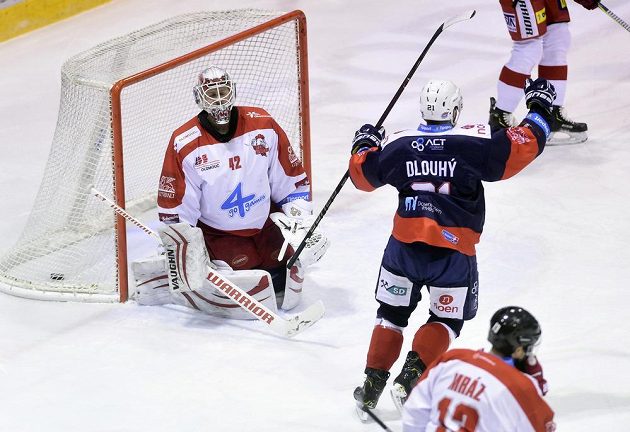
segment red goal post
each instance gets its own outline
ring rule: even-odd
[[[172,130],[198,113],[191,90],[198,72],[213,63],[229,71],[237,87],[236,104],[265,107],[285,130],[311,179],[309,105],[306,18],[301,11],[282,13],[250,9],[181,15],[101,44],[68,60],[62,69],[62,94],[57,127],[44,177],[31,216],[19,241],[0,261],[0,291],[28,298],[85,301],[127,301],[129,294],[129,261],[140,256],[130,256],[129,235],[136,235],[131,226],[128,233],[125,220],[90,196],[89,185],[113,197],[118,205],[137,216],[154,209],[162,158]],[[148,212],[145,217],[156,219]]]

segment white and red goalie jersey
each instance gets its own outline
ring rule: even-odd
[[[300,160],[293,150],[284,131],[266,111],[260,108],[239,106],[233,108],[230,124],[230,134],[224,142],[203,127],[203,113],[185,123],[172,134],[165,156],[158,191],[158,209],[160,220],[164,222],[186,222],[194,226],[199,221],[216,229],[240,235],[252,235],[262,228],[269,215],[271,203],[282,204],[287,197],[309,199],[309,183]]]
[[[551,432],[555,430],[554,413],[544,400],[534,379],[524,374],[495,355],[481,351],[462,349],[449,350],[438,358],[423,374],[405,404],[402,419],[404,432],[447,431],[486,432]]]

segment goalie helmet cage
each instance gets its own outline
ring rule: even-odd
[[[301,10],[285,13],[253,9],[194,13],[178,16],[101,44],[66,61],[62,68],[61,100],[57,125],[45,173],[31,213],[19,241],[0,260],[0,291],[26,298],[96,302],[126,301],[128,297],[128,252],[125,220],[91,195],[90,185],[115,199],[116,203],[132,214],[138,215],[155,207],[163,157],[172,131],[199,112],[192,90],[197,74],[211,64],[227,69],[236,84],[236,105],[263,107],[274,117],[287,134],[293,148],[310,176],[310,152],[306,20]]]

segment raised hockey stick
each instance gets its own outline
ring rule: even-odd
[[[406,87],[430,48],[441,33],[454,24],[463,21],[471,19],[475,14],[476,10],[470,10],[462,14],[451,18],[440,25],[403,81],[396,93],[383,113],[375,125],[376,129],[380,128],[388,115]],[[308,240],[312,235],[334,200],[343,187],[350,175],[349,170],[347,170],[313,223],[293,255],[287,262],[287,268],[291,268],[304,248]]]
[[[317,301],[302,312],[286,320],[252,297],[212,267],[208,266],[206,279],[231,300],[255,318],[266,324],[277,334],[284,337],[292,337],[307,329],[324,316],[324,306],[321,300]],[[132,216],[110,199],[91,186],[90,192],[107,204],[117,213],[138,227],[147,234],[162,243],[160,236],[154,231]]]
[[[598,6],[600,10],[601,10],[612,19],[620,25],[626,30],[630,32],[630,25],[627,23],[613,12],[610,9],[600,2]]]

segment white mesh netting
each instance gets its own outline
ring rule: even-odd
[[[56,130],[43,180],[27,224],[18,242],[0,261],[0,291],[31,298],[89,301],[118,301],[119,294],[114,211],[90,194],[88,186],[92,184],[106,196],[114,197],[114,177],[111,87],[118,81],[155,67],[278,17],[283,13],[248,9],[182,15],[101,44],[69,59],[62,68],[61,102]],[[303,156],[300,106],[298,23],[292,20],[214,52],[186,62],[176,62],[172,68],[124,88],[121,94],[122,132],[126,210],[136,215],[154,207],[164,151],[173,130],[199,112],[191,92],[197,73],[211,64],[227,69],[237,86],[236,104],[260,106],[269,111],[284,129],[298,155]]]

